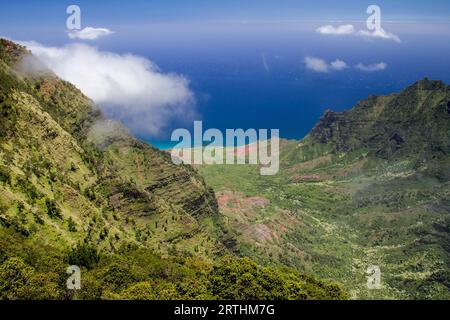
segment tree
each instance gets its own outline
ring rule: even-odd
[[[69,217],[68,222],[68,228],[70,232],[77,232],[76,224],[72,218],[73,217]]]
[[[100,257],[96,249],[92,246],[88,244],[79,244],[68,253],[68,259],[70,264],[80,266],[86,267],[88,270],[93,268],[99,261]]]
[[[106,270],[103,274],[102,280],[106,286],[110,288],[114,291],[122,290],[122,289],[126,288],[134,282],[137,281],[136,280],[128,266],[123,265],[118,263],[113,263],[112,265],[108,266]]]
[[[150,282],[140,282],[131,286],[125,290],[121,293],[120,298],[127,300],[152,300],[159,299],[160,297],[156,295],[153,287],[154,287],[152,283]]]
[[[34,274],[34,269],[26,264],[25,264],[23,260],[19,258],[8,258],[0,267],[0,298],[8,300],[26,299],[26,289],[31,279]]]

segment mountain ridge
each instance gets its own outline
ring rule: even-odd
[[[208,184],[213,186],[218,196],[220,210],[228,219],[228,226],[236,234],[239,251],[263,264],[280,263],[311,272],[315,276],[340,282],[353,298],[384,299],[428,299],[449,297],[450,238],[447,231],[450,224],[448,200],[450,196],[450,87],[439,81],[423,79],[401,91],[387,96],[371,96],[358,102],[353,108],[343,112],[326,111],[307,136],[301,140],[281,140],[280,145],[280,173],[272,177],[259,177],[255,166],[238,167],[232,166],[205,166],[200,169]],[[366,269],[374,264],[380,267],[383,281],[381,290],[368,290],[366,286]]]
[[[61,135],[69,139],[71,135],[75,138],[70,145],[66,145],[58,154],[63,154],[65,149],[76,149],[82,171],[89,171],[98,180],[92,185],[85,185],[79,192],[88,192],[83,189],[96,188],[94,184],[101,185],[104,181],[113,185],[113,181],[118,180],[119,185],[128,184],[132,188],[142,189],[128,195],[139,198],[146,203],[149,196],[143,185],[156,184],[167,180],[164,170],[170,173],[174,181],[184,181],[184,187],[185,193],[170,191],[170,184],[166,183],[164,192],[159,195],[153,195],[162,206],[169,207],[171,202],[189,215],[191,197],[199,200],[197,211],[217,215],[217,211],[214,197],[194,171],[188,168],[174,165],[168,157],[162,152],[138,141],[123,130],[120,135],[120,139],[102,145],[103,151],[100,153],[96,151],[96,141],[92,139],[92,130],[100,121],[104,121],[100,111],[94,104],[72,85],[59,79],[47,71],[43,74],[30,74],[24,73],[22,79],[25,83],[30,82],[31,88],[28,93],[13,93],[10,98],[12,103],[20,105],[20,110],[14,114],[14,118],[20,118],[25,111],[32,110],[33,114],[29,114],[30,120],[39,114],[46,119],[41,119],[41,126],[50,127],[41,137],[41,141],[46,139],[53,142]],[[0,54],[1,57],[12,55],[12,59],[5,59],[13,64],[20,60],[20,55],[28,56],[29,52],[22,47],[16,46],[10,42],[2,42],[4,48]],[[138,156],[142,162],[153,161],[152,166],[147,166],[146,179],[135,174],[129,174],[136,172],[135,167],[139,165]],[[113,165],[114,155],[119,149],[125,154],[134,154],[135,159],[121,158],[123,166]],[[115,197],[116,210],[120,205],[122,194],[104,194],[105,200]],[[14,138],[24,139],[18,136],[17,131],[4,131],[5,138],[11,142]],[[74,172],[78,168],[63,168],[59,166],[58,171]],[[129,181],[117,178],[125,174],[136,181]],[[125,167],[133,168],[128,172],[124,172]],[[83,184],[82,180],[69,182]],[[190,179],[186,179],[186,175],[193,178],[193,185]],[[40,141],[36,138],[35,142],[39,145]],[[81,165],[86,159],[87,165]],[[59,127],[56,131],[50,128]],[[91,157],[90,152],[97,158]],[[137,210],[133,210],[127,212],[132,213]],[[64,161],[60,158],[59,164]],[[117,124],[116,129],[121,126]]]
[[[249,259],[238,257],[234,254],[234,235],[226,228],[213,191],[195,169],[189,166],[173,164],[169,155],[142,142],[132,136],[119,124],[103,116],[99,108],[76,87],[60,79],[36,60],[26,48],[4,39],[0,39],[0,299],[90,299],[305,299],[344,299],[349,296],[335,283],[326,283],[287,267],[261,266]],[[81,268],[81,289],[73,291],[65,285],[68,279],[67,268],[74,265]]]
[[[316,126],[312,129],[310,135],[317,142],[326,143],[334,137],[337,150],[349,151],[353,148],[364,147],[364,144],[385,144],[384,149],[388,148],[387,143],[393,144],[392,152],[409,144],[402,136],[412,136],[411,127],[417,127],[421,132],[425,128],[434,128],[430,122],[436,120],[438,134],[445,132],[449,115],[448,110],[448,94],[450,88],[441,81],[433,81],[425,78],[408,87],[400,93],[387,96],[372,96],[358,102],[351,110],[340,112],[327,111]],[[433,148],[445,148],[444,152],[448,153],[450,149],[448,141],[441,141],[436,134],[428,137],[427,141],[440,143]],[[388,150],[376,150],[381,155],[388,156]],[[354,146],[348,141],[353,138],[358,140]],[[409,119],[400,118],[405,114],[409,114]],[[428,119],[422,118],[425,114],[432,118]],[[363,127],[372,126],[372,130]],[[349,131],[354,129],[354,133]]]

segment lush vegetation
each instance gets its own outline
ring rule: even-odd
[[[0,39],[0,299],[342,299],[348,296],[332,281],[324,283],[290,268],[263,267],[248,259],[241,259],[235,256],[235,238],[224,222],[213,191],[192,167],[174,165],[168,155],[133,138],[119,124],[104,118],[93,103],[71,84],[59,79],[49,71],[41,68],[30,70],[22,59],[34,59],[24,48],[9,41]],[[66,288],[66,270],[69,265],[81,266],[81,290],[71,291]]]
[[[362,101],[349,111],[341,113],[327,111],[312,132],[301,141],[281,141],[281,170],[277,176],[261,176],[256,166],[231,166],[223,165],[205,166],[199,169],[209,185],[213,186],[218,197],[221,211],[226,217],[226,225],[237,238],[237,254],[249,257],[265,265],[287,265],[302,271],[314,273],[318,278],[339,281],[353,298],[450,299],[449,275],[450,251],[450,87],[441,82],[425,79],[414,84],[400,93],[385,97],[371,97]],[[366,272],[370,265],[379,265],[382,275],[382,287],[378,290],[368,290]]]
[[[450,88],[439,81],[422,80],[400,93],[385,97],[370,97],[345,113],[327,112],[303,141],[281,141],[281,172],[274,176],[260,176],[258,166],[244,165],[234,166],[218,165],[196,168],[173,165],[169,156],[133,138],[118,124],[104,118],[92,102],[73,86],[47,71],[31,72],[21,63],[23,57],[32,58],[25,49],[9,41],[0,40],[0,299],[328,299],[361,298],[450,299]],[[365,271],[369,265],[378,265],[383,273],[381,290],[368,290]],[[82,289],[77,291],[66,290],[68,265],[79,265],[82,271]]]
[[[268,299],[344,299],[348,297],[338,285],[323,283],[289,268],[271,268],[259,266],[251,260],[225,256],[213,262],[195,256],[182,258],[178,257],[163,258],[148,249],[131,246],[109,254],[98,252],[92,245],[81,243],[68,250],[61,250],[33,242],[11,230],[0,229],[0,299],[177,299],[241,299],[245,300]],[[66,284],[69,275],[65,271],[72,263],[81,267],[81,290],[68,290]]]

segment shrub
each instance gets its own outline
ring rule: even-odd
[[[68,255],[68,260],[71,265],[75,265],[86,268],[89,270],[93,268],[99,261],[100,257],[96,249],[92,246],[88,244],[80,244],[73,248],[72,248]]]
[[[160,298],[156,295],[154,291],[153,284],[150,282],[140,282],[131,286],[122,292],[120,296],[121,299],[130,300],[155,300]]]
[[[0,267],[0,298],[8,300],[25,299],[27,298],[26,293],[27,286],[29,285],[30,280],[34,274],[34,269],[24,263],[22,259],[18,258],[10,258],[3,263]]]
[[[48,215],[52,218],[62,218],[61,210],[60,210],[55,201],[46,197],[45,198],[45,205],[47,212]]]
[[[102,278],[104,283],[114,291],[121,290],[127,287],[131,284],[136,281],[135,277],[132,275],[131,271],[128,267],[121,265],[117,263],[113,263],[110,267],[109,265]]]

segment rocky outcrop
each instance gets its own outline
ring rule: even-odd
[[[313,141],[323,144],[330,144],[335,152],[347,152],[365,148],[372,154],[385,158],[400,157],[413,151],[424,157],[438,156],[438,153],[449,154],[450,150],[450,116],[449,111],[450,87],[439,81],[433,81],[426,78],[417,82],[399,93],[388,96],[380,97],[373,96],[361,101],[353,109],[343,112],[334,112],[327,110],[318,123],[311,131],[310,135]]]

